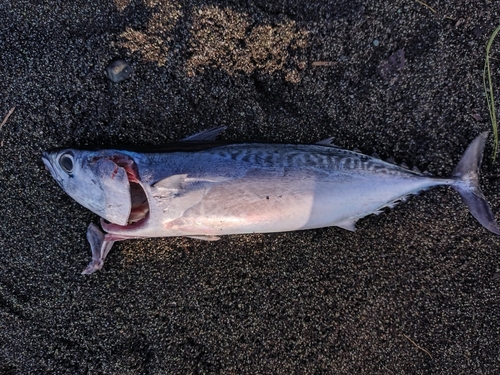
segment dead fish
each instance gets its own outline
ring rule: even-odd
[[[472,141],[449,178],[436,178],[353,151],[346,150],[333,145],[329,139],[313,144],[276,144],[215,142],[215,137],[226,128],[221,127],[204,131],[157,150],[151,149],[144,152],[117,149],[83,150],[72,148],[60,149],[44,152],[42,159],[47,168],[63,190],[75,200],[101,217],[101,225],[106,235],[94,224],[89,225],[86,235],[92,250],[92,260],[82,274],[90,274],[102,268],[105,259],[114,242],[134,238],[184,236],[207,240],[218,240],[220,235],[290,231],[335,226],[354,231],[357,220],[368,215],[380,213],[385,207],[392,207],[408,196],[436,186],[448,185],[458,192],[474,217],[489,231],[500,234],[495,218],[479,186],[479,173],[487,132],[481,134]]]

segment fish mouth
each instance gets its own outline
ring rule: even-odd
[[[46,150],[42,155],[42,160],[44,164],[46,170],[52,173],[52,165],[51,165],[49,153]]]
[[[129,225],[140,221],[144,219],[148,216],[150,208],[148,198],[146,194],[144,189],[140,183],[129,180],[130,188],[131,210],[128,220]]]
[[[62,185],[61,179],[55,169],[52,165],[50,153],[46,151],[44,151],[42,155],[42,160],[44,164],[45,168],[51,175],[61,188],[64,190],[64,188]]]
[[[49,155],[47,151],[44,151],[42,154],[42,160],[47,167],[48,162],[49,164],[48,158],[49,160]]]

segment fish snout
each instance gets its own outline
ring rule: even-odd
[[[51,166],[49,153],[46,151],[44,151],[42,155],[42,160],[45,166],[45,169],[49,171],[51,170],[50,167]]]

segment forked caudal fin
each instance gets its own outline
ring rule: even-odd
[[[467,205],[472,215],[487,229],[493,233],[500,235],[500,229],[496,223],[494,215],[479,186],[479,170],[481,165],[483,153],[488,132],[483,132],[472,141],[466,150],[461,159],[455,168],[452,175],[457,181],[451,185],[460,195],[465,204]]]

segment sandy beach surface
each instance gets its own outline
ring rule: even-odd
[[[359,220],[355,234],[336,227],[287,233],[228,236],[214,243],[184,238],[133,240],[116,244],[101,271],[91,276],[79,275],[91,257],[85,234],[87,225],[99,219],[65,194],[46,171],[41,160],[42,151],[58,146],[161,145],[214,126],[227,126],[223,140],[308,143],[333,136],[338,146],[407,163],[438,176],[448,176],[473,137],[491,128],[482,79],[486,42],[500,20],[500,2],[483,0],[301,1],[282,0],[216,1],[133,0],[39,1],[0,1],[0,122],[12,107],[16,108],[0,130],[0,252],[0,374],[491,374],[500,373],[500,238],[482,228],[472,217],[456,192],[445,188],[430,190],[387,212]],[[500,219],[500,162],[492,163],[491,136],[484,157],[481,186],[496,215]],[[128,62],[133,73],[129,78],[115,84],[105,75],[106,66],[118,58]],[[492,79],[500,97],[500,39],[492,46]]]

